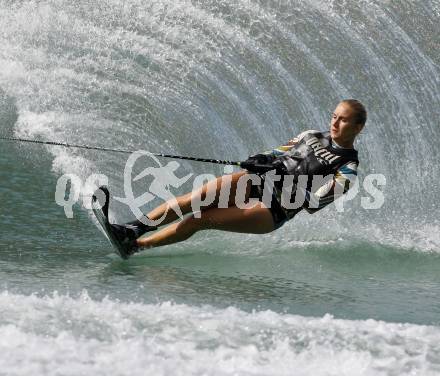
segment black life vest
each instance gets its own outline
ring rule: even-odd
[[[326,176],[335,174],[339,168],[348,163],[353,162],[359,165],[358,152],[354,149],[336,148],[332,146],[332,141],[329,132],[310,131],[302,135],[298,143],[290,150],[285,152],[283,155],[276,157],[272,163],[279,165],[282,162],[286,175],[293,175],[297,177],[301,175],[308,175],[308,180],[307,189],[310,191],[314,175]],[[281,190],[283,185],[284,177],[281,181],[275,182],[275,187]]]

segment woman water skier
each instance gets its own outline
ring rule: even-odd
[[[365,125],[367,114],[364,106],[358,100],[350,99],[339,103],[332,115],[329,132],[307,131],[302,133],[287,144],[271,151],[253,156],[240,165],[246,170],[222,176],[205,184],[199,189],[176,198],[181,211],[185,215],[193,212],[191,203],[195,200],[202,202],[207,197],[215,197],[210,204],[200,208],[199,215],[192,214],[175,223],[169,224],[179,218],[174,210],[170,210],[175,203],[165,202],[148,213],[146,218],[153,221],[163,218],[159,226],[169,225],[147,237],[139,238],[153,228],[138,220],[122,225],[112,225],[114,231],[123,243],[130,244],[128,248],[130,254],[137,252],[141,248],[151,248],[179,242],[187,239],[200,230],[211,229],[241,233],[258,234],[269,233],[277,229],[303,209],[312,213],[325,207],[347,191],[357,175],[358,160],[356,151],[353,146],[356,137]],[[303,190],[304,200],[302,205],[296,208],[286,207],[281,196],[282,187],[276,182],[269,201],[264,200],[264,184],[266,180],[262,174],[261,166],[270,166],[264,172],[272,169],[285,177],[289,175],[293,177],[292,184],[295,187],[299,186],[297,177],[301,175],[309,177],[318,176],[331,176],[321,186],[313,187],[309,178]],[[219,207],[221,190],[230,185],[230,191],[226,207]],[[261,200],[246,208],[237,204],[237,198],[240,193],[244,198],[247,203],[251,197]],[[256,187],[248,176],[250,172],[258,173],[263,178],[261,184]],[[243,192],[239,192],[240,182],[246,181]]]

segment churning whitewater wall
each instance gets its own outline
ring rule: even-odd
[[[314,229],[319,225],[323,238],[352,234],[363,237],[430,249],[440,244],[434,233],[438,232],[436,199],[439,192],[438,157],[440,78],[440,4],[435,0],[389,2],[384,0],[354,1],[233,1],[133,1],[110,0],[98,2],[82,1],[0,1],[0,87],[8,101],[14,101],[18,118],[13,130],[16,136],[116,147],[161,151],[234,160],[278,144],[306,129],[327,129],[332,109],[341,98],[353,97],[365,102],[369,112],[368,124],[357,145],[361,159],[361,179],[371,172],[386,175],[385,204],[380,210],[370,211],[360,208],[360,197],[353,201],[344,214],[336,213],[332,207],[316,217],[302,216],[277,236],[317,236]],[[106,173],[120,189],[125,156],[50,148],[55,174],[73,172],[85,177],[94,172]],[[212,168],[193,164],[185,166],[196,172]],[[301,235],[291,230],[300,227]]]

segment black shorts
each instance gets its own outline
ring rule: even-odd
[[[270,210],[274,223],[274,229],[277,229],[284,225],[285,223],[300,211],[303,209],[301,208],[297,209],[293,212],[292,210],[284,210],[277,196],[274,189],[271,200],[270,208],[267,208]],[[264,179],[262,179],[262,183],[259,185],[251,185],[251,189],[250,193],[249,198],[256,198],[260,201],[262,200],[264,185]]]

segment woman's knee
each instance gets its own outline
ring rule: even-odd
[[[188,231],[196,232],[204,228],[202,218],[199,218],[194,215],[196,214],[192,214],[186,217],[179,223],[178,228],[184,229]]]
[[[190,209],[191,205],[191,202],[192,192],[190,192],[183,195],[177,197],[176,200],[179,207],[186,212],[188,211],[184,209]]]

